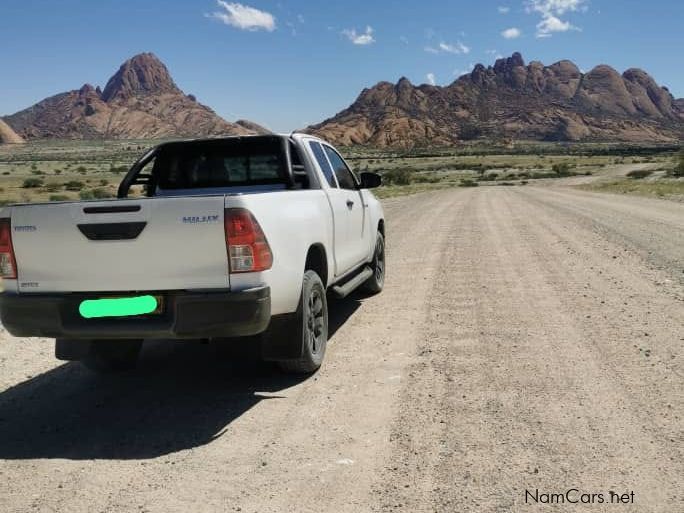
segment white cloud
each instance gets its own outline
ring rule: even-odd
[[[427,79],[429,84],[433,86],[436,85],[436,82],[434,73],[428,73],[426,76]]]
[[[461,54],[467,54],[471,52],[471,48],[459,41],[455,44],[450,44],[441,41],[437,47],[429,46],[424,47],[424,51],[429,53],[436,54],[442,53]]]
[[[373,35],[373,28],[367,25],[365,33],[357,33],[356,29],[346,29],[342,31],[342,34],[346,36],[353,44],[358,45],[367,45],[371,44],[375,42]]]
[[[527,3],[527,12],[539,12],[544,16],[551,15],[560,16],[568,12],[573,12],[586,9],[587,0],[529,0]]]
[[[253,31],[264,30],[271,32],[276,29],[275,17],[270,13],[248,6],[238,3],[229,3],[223,0],[217,0],[217,5],[225,10],[214,12],[206,16],[220,20],[225,24],[243,30]]]
[[[459,41],[455,44],[449,44],[444,42],[440,42],[439,47],[440,50],[447,53],[458,54],[467,54],[470,52],[470,48],[465,45]]]
[[[399,39],[403,44],[408,45],[409,43],[409,41],[407,37],[405,36],[400,36]]]
[[[486,49],[485,54],[492,56],[496,59],[504,58],[503,57],[503,55],[497,50],[487,50]]]
[[[303,24],[305,23],[305,19],[303,15],[302,14],[298,14],[297,17],[297,21],[298,19],[299,23]]]
[[[510,7],[504,6],[499,6],[498,8],[498,12],[501,14],[506,14],[510,12]]]
[[[505,30],[501,32],[501,35],[506,39],[515,39],[521,36],[522,33],[521,33],[520,29],[516,28],[517,27],[513,27]]]
[[[579,30],[568,22],[565,22],[554,16],[550,15],[543,18],[537,25],[537,30],[536,37],[540,38],[551,37],[552,33],[557,32],[565,32],[569,30]]]
[[[567,13],[579,11],[586,12],[587,8],[587,0],[528,0],[526,10],[530,13],[540,13],[541,19],[537,26],[537,30],[536,37],[541,38],[551,37],[553,33],[562,32],[566,32],[570,30],[581,30],[573,25],[569,22],[559,18]]]

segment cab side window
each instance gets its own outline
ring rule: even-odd
[[[335,150],[328,146],[324,146],[325,151],[331,163],[338,182],[341,188],[354,190],[358,189],[356,181],[352,173],[343,160]]]
[[[320,143],[314,141],[310,141],[309,144],[314,155],[323,173],[327,180],[329,185],[333,188],[338,188],[337,183],[334,176],[333,170],[330,165],[323,149]]]

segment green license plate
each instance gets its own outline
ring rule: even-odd
[[[142,296],[119,298],[111,298],[87,300],[82,301],[79,306],[79,312],[82,317],[87,319],[109,317],[118,317],[133,316],[157,313],[160,307],[160,301],[155,296],[147,295]]]

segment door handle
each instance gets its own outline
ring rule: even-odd
[[[351,200],[347,200],[346,203],[348,208],[351,209],[353,208],[354,203],[355,202]]]

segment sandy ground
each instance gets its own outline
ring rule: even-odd
[[[285,377],[266,367],[226,357],[224,347],[173,343],[149,344],[136,374],[104,378],[92,375],[77,365],[54,362],[50,341],[17,339],[2,333],[0,357],[0,512],[336,512],[395,511],[420,512],[598,511],[671,513],[684,510],[684,205],[671,202],[530,186],[460,189],[387,200],[389,275],[384,293],[370,299],[355,297],[332,303],[332,337],[324,368],[308,380]],[[564,493],[571,488],[610,500],[609,492],[633,493],[633,504],[535,504],[524,491],[539,494]]]

